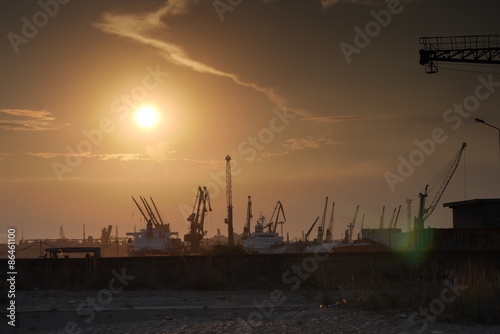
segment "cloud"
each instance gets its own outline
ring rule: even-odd
[[[342,3],[355,4],[373,6],[377,6],[386,3],[391,0],[320,0],[322,5],[323,9],[329,8]],[[400,0],[400,2],[405,3],[411,2],[417,0]]]
[[[312,121],[328,123],[333,122],[339,122],[358,121],[375,119],[386,118],[391,118],[395,116],[389,115],[376,115],[372,116],[356,115],[332,115],[330,116],[326,116],[310,117],[302,118],[303,121]]]
[[[0,109],[0,117],[8,115],[9,119],[0,119],[0,129],[3,129],[11,131],[45,131],[58,129],[53,123],[55,119],[50,112],[43,110],[14,109],[13,109]]]
[[[267,151],[260,154],[260,158],[279,157],[287,155],[295,151],[310,149],[316,149],[323,146],[330,145],[339,144],[343,144],[343,142],[337,142],[327,138],[321,138],[315,139],[310,136],[306,138],[293,138],[287,139],[283,145],[286,151],[278,152],[271,152]]]
[[[142,14],[119,14],[107,12],[103,14],[102,21],[92,24],[97,28],[106,33],[112,34],[131,39],[143,44],[151,46],[157,50],[169,61],[176,65],[187,67],[195,71],[228,78],[239,85],[253,89],[263,94],[279,108],[285,108],[286,100],[277,94],[273,89],[259,86],[257,83],[247,82],[242,79],[235,74],[224,71],[190,58],[181,47],[170,42],[148,37],[147,33],[160,29],[168,29],[167,25],[161,20],[164,17],[179,15],[187,13],[189,4],[196,3],[199,1],[177,0],[172,1],[168,1],[165,5],[155,12]],[[287,109],[298,114],[305,115],[303,111]]]
[[[323,146],[327,145],[338,144],[342,142],[334,142],[333,140],[325,138],[314,139],[310,136],[307,138],[292,138],[288,139],[284,145],[286,148],[292,151],[302,150],[310,148],[314,149]]]

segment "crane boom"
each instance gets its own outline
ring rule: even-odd
[[[438,73],[437,61],[485,64],[500,64],[500,34],[493,34],[491,35],[452,36],[444,37],[420,37],[419,42],[422,47],[419,52],[420,56],[420,64],[425,65],[426,73]]]
[[[393,228],[395,229],[397,225],[400,212],[401,208],[401,204],[398,209],[396,217],[394,223],[392,227]]]
[[[424,223],[427,219],[432,213],[435,209],[446,188],[459,164],[462,153],[467,145],[464,141],[459,151],[454,158],[451,165],[447,171],[438,191],[433,200],[428,208],[425,208],[425,200],[428,195],[427,193],[428,185],[426,185],[424,193],[419,193],[420,201],[419,216],[416,223],[415,229],[420,230],[424,228]]]
[[[318,216],[310,228],[305,236],[305,237],[306,242],[308,238],[315,225],[319,218],[319,216]]]

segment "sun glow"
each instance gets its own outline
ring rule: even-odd
[[[135,114],[135,120],[139,126],[143,127],[144,128],[151,128],[155,126],[158,122],[158,113],[154,107],[148,106],[145,105],[138,108]]]

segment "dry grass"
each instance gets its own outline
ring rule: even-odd
[[[353,275],[348,281],[334,282],[326,274],[320,275],[316,282],[320,291],[319,302],[323,305],[331,305],[343,298],[347,299],[347,306],[358,309],[386,314],[402,313],[411,314],[423,308],[438,310],[436,319],[443,320],[484,323],[500,323],[500,268],[490,268],[469,261],[451,270],[444,270],[438,267],[424,268],[415,267],[410,270],[387,276],[375,273],[367,280],[359,281]],[[437,306],[444,306],[442,310]],[[455,295],[452,290],[456,291]]]

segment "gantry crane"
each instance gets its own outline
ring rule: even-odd
[[[206,187],[199,187],[193,208],[193,212],[187,219],[190,223],[190,233],[184,236],[184,241],[188,243],[188,250],[195,253],[200,252],[202,248],[202,240],[206,233],[204,230],[204,221],[207,211],[212,211],[210,201],[209,192]]]
[[[500,64],[500,34],[493,34],[491,35],[452,36],[444,37],[420,37],[419,42],[422,47],[419,52],[420,54],[420,64],[425,66],[426,73],[438,73],[438,62],[442,61],[447,62],[473,63],[480,64]]]
[[[328,197],[326,197],[325,205],[323,214],[321,222],[319,226],[318,227],[318,232],[317,239],[321,241],[323,240],[325,229],[325,225],[327,210],[328,201]]]
[[[428,208],[425,208],[425,202],[428,195],[427,193],[428,185],[425,186],[425,190],[423,193],[419,193],[420,201],[419,215],[415,220],[414,229],[419,231],[424,229],[424,223],[427,219],[432,213],[435,209],[439,201],[459,164],[462,154],[467,144],[464,142],[458,152],[453,159],[449,168],[445,169],[444,178],[440,186],[436,195]]]
[[[233,214],[232,197],[232,193],[231,170],[231,166],[230,162],[231,158],[228,154],[225,159],[226,159],[226,188],[227,210],[227,217],[224,222],[228,225],[228,244],[234,244],[233,223]]]

